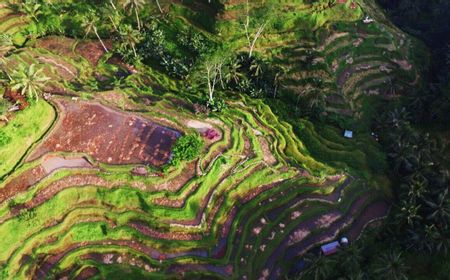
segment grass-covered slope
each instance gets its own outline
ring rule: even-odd
[[[0,148],[0,158],[2,159],[0,162],[0,177],[4,177],[8,173],[14,168],[33,144],[39,140],[52,124],[55,118],[54,109],[47,103],[43,101],[39,101],[31,107],[20,113],[9,123],[7,127],[3,128],[1,133],[6,138]]]

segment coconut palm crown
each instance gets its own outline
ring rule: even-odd
[[[36,69],[35,63],[30,65],[20,65],[17,70],[14,70],[11,75],[10,86],[12,90],[19,91],[24,96],[31,100],[32,99],[38,100],[39,96],[43,91],[43,89],[46,83],[50,78],[44,75],[42,69]]]

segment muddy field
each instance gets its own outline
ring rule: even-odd
[[[59,98],[54,101],[60,113],[60,117],[55,127],[52,131],[35,150],[27,160],[31,161],[51,152],[76,152],[89,154],[100,162],[112,164],[150,164],[156,166],[161,166],[169,160],[172,146],[180,133],[174,130],[154,123],[141,117],[116,111],[97,103],[80,101],[75,102]]]
[[[82,158],[71,158],[67,159],[63,157],[55,156],[45,157],[40,165],[26,171],[19,176],[8,181],[5,184],[0,190],[0,203],[4,201],[8,198],[19,192],[22,192],[26,190],[37,183],[51,173],[56,170],[62,168],[88,168],[92,167],[86,159]]]

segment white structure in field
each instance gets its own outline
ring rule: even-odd
[[[352,139],[350,138],[353,138],[353,131],[347,130],[345,130],[344,133],[344,137]]]

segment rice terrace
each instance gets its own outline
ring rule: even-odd
[[[414,10],[417,14],[404,14],[401,10],[415,0],[399,0],[397,4],[371,0],[118,0],[98,1],[76,0],[0,0],[0,279],[404,279],[450,279],[449,127],[449,94],[450,43],[438,48],[436,37],[445,42],[445,24],[427,34],[426,24],[416,27],[418,19],[439,20],[425,15],[434,7],[446,18],[446,3],[433,0],[429,7]]]

